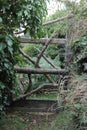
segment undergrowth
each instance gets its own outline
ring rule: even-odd
[[[87,130],[87,75],[85,74],[80,75],[80,76],[75,74],[74,76],[74,73],[71,79],[71,82],[68,84],[67,89],[65,92],[63,89],[60,89],[60,95],[58,96],[58,100],[62,100],[62,96],[64,101],[65,100],[64,104],[59,103],[61,104],[59,105],[64,105],[64,108],[56,113],[50,116],[49,114],[49,116],[45,113],[40,114],[38,113],[35,115],[30,115],[30,113],[25,113],[21,112],[9,114],[3,117],[0,121],[0,130],[54,130]]]
[[[62,112],[56,113],[58,114],[49,115],[49,116],[45,113],[40,113],[40,116],[39,113],[38,113],[34,115],[34,114],[32,115],[28,113],[24,113],[22,112],[18,113],[18,112],[13,114],[13,113],[6,116],[3,116],[5,117],[1,120],[0,125],[0,127],[1,125],[0,130],[54,130],[52,129],[57,130],[65,130],[65,127],[67,127],[67,123],[66,123],[69,117],[68,116],[66,113],[61,111]]]
[[[66,99],[66,109],[69,113],[71,117],[73,126],[72,125],[73,130],[87,130],[87,75],[85,74],[83,74],[79,76],[78,75],[74,75],[72,79],[71,80],[71,84],[69,84],[69,86],[71,89],[69,93],[67,94]]]

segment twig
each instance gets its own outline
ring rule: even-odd
[[[54,65],[44,54],[42,56],[53,68],[58,69],[60,69]],[[42,52],[37,48],[35,49],[39,52]]]

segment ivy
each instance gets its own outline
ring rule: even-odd
[[[5,106],[9,105],[9,104],[11,100],[11,92],[14,81],[14,76],[15,78],[14,74],[14,70],[13,67],[15,63],[14,50],[13,52],[14,47],[13,49],[14,44],[16,46],[15,42],[14,41],[10,35],[4,32],[2,32],[2,34],[0,36],[1,37],[0,40],[1,41],[0,46],[0,104],[4,107],[0,107],[4,110]],[[20,44],[17,44],[17,48],[18,46]],[[16,52],[17,54],[17,51]]]
[[[31,0],[20,0],[16,1],[6,0],[5,2],[1,1],[0,2],[0,19],[1,23],[3,21],[4,26],[8,28],[11,32],[14,30],[20,30],[20,28],[23,28],[25,33],[26,32],[28,33],[32,36],[40,36],[41,34],[42,26],[43,18],[46,14],[46,4],[45,0],[36,0],[38,1],[34,0],[33,1]],[[10,27],[12,28],[9,28]]]
[[[17,64],[17,63],[19,59],[19,45],[20,47],[19,37],[17,37],[16,38],[15,33],[18,33],[22,28],[23,33],[27,33],[29,36],[34,37],[40,37],[43,31],[42,26],[43,19],[47,12],[46,11],[46,1],[44,0],[14,0],[1,0],[0,3],[0,111],[5,110],[7,105],[8,106],[11,103],[12,99],[13,85],[14,87],[15,82],[15,78],[14,65]]]

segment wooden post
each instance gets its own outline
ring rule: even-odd
[[[69,20],[67,16],[66,21],[66,38],[65,51],[65,68],[69,68],[71,64],[71,53],[72,55],[71,47],[69,41],[70,37],[69,26],[69,22],[70,18]]]

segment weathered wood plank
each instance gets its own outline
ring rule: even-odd
[[[35,44],[33,43],[38,44],[45,44],[48,40],[49,42],[49,38],[45,38],[35,39],[30,39],[26,37],[22,37],[21,36],[20,41],[22,44],[26,43],[30,43]],[[64,38],[60,39],[54,38],[50,41],[50,44],[55,44],[62,45],[66,44],[66,39],[62,39]]]
[[[46,69],[48,70],[38,68],[34,69],[22,68],[15,67],[14,70],[15,68],[16,73],[20,73],[29,74],[67,74],[69,72],[67,70],[63,69]]]

